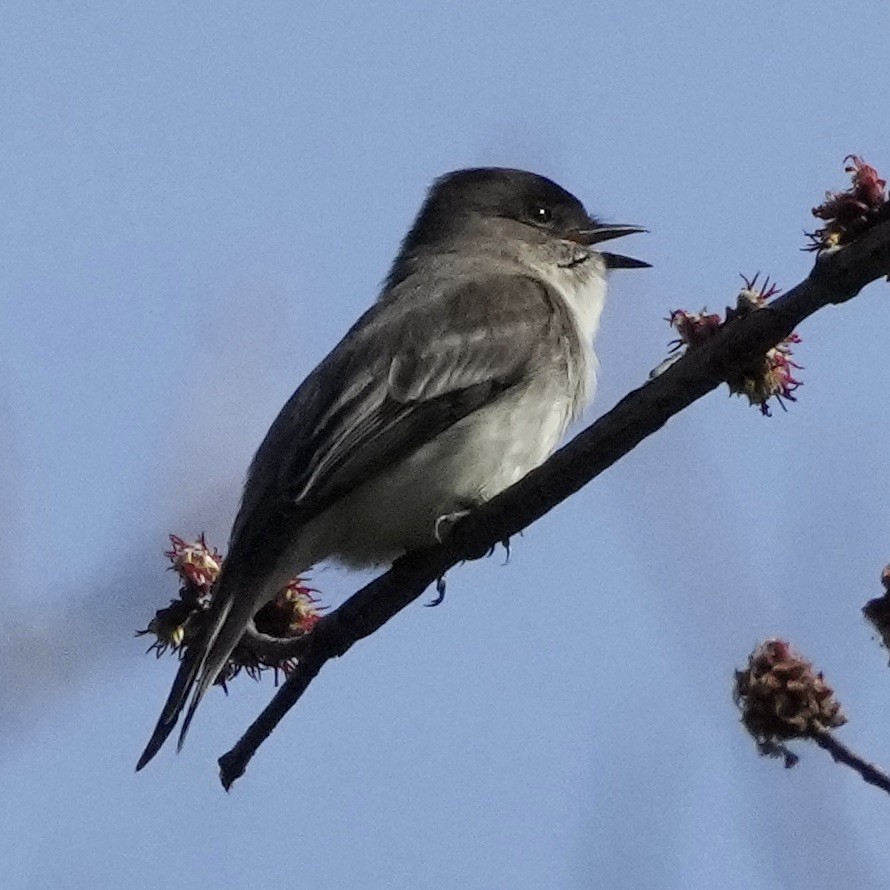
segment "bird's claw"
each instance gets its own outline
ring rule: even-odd
[[[504,565],[509,563],[511,556],[511,544],[509,538],[505,538],[497,544],[492,545],[488,550],[486,554],[487,557],[491,557],[496,552],[497,546],[501,546],[505,549],[506,555]]]
[[[469,514],[470,510],[462,510],[444,514],[438,517],[435,523],[434,530],[436,541],[441,544],[445,539],[454,525],[461,519]]]
[[[434,607],[440,605],[443,601],[445,597],[446,587],[446,580],[444,574],[436,580],[436,587],[437,595],[435,599],[429,602],[424,604],[427,607]]]

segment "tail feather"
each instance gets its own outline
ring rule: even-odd
[[[196,710],[207,691],[214,682],[240,640],[256,609],[256,603],[250,598],[242,598],[237,601],[229,601],[223,620],[219,623],[213,636],[209,641],[187,692],[183,697],[180,707],[180,712],[190,692],[191,699],[181,728],[177,745],[177,752],[181,749]]]
[[[276,586],[277,578],[250,583],[243,572],[233,567],[231,554],[218,580],[203,638],[187,649],[155,729],[137,765],[137,771],[143,768],[158,752],[175,727],[184,709],[188,705],[178,739],[177,751],[181,749],[195,712],[207,691],[216,679],[243,635],[255,612],[266,600],[265,594]]]
[[[222,658],[214,657],[217,650],[216,644],[229,619],[235,597],[220,590],[213,603],[212,609],[216,614],[210,615],[204,638],[186,650],[171,689],[153,733],[136,766],[138,772],[155,756],[177,724],[180,715],[193,689],[195,693],[179,738],[178,749],[181,749],[187,729],[197,705],[207,688],[212,684],[241,635],[252,614],[251,612],[233,635],[231,631],[226,634],[227,640],[234,635],[234,640]]]
[[[195,680],[198,664],[197,657],[187,651],[183,658],[157,724],[136,766],[136,772],[145,767],[158,752],[176,725],[179,716]]]
[[[246,584],[241,580],[232,581],[233,575],[226,576],[224,572],[220,580],[227,586],[218,593],[221,611],[219,619],[211,625],[211,631],[201,648],[200,660],[189,678],[187,686],[183,685],[182,694],[177,703],[176,719],[183,709],[187,698],[191,697],[179,735],[177,750],[181,750],[195,712],[207,691],[214,682],[240,640],[258,608],[269,599],[268,592],[276,590],[276,584],[284,584],[283,580],[274,576],[260,583]],[[175,724],[166,729],[165,739]]]

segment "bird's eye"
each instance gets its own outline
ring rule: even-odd
[[[548,224],[552,219],[552,211],[547,207],[543,205],[535,205],[532,210],[532,218],[536,224]]]

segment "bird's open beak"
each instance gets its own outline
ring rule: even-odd
[[[572,240],[587,246],[592,246],[610,240],[633,234],[646,232],[647,230],[641,227],[630,225],[612,225],[604,224],[585,229],[577,229],[568,236]],[[601,251],[602,256],[608,268],[647,268],[651,265],[644,261],[611,252]]]

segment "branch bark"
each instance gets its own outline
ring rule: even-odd
[[[234,747],[219,759],[220,779],[226,790],[245,772],[249,760],[303,693],[328,660],[343,655],[352,645],[376,631],[457,563],[482,556],[499,543],[517,534],[595,478],[678,413],[725,381],[735,368],[746,365],[788,336],[801,322],[821,308],[850,300],[868,283],[890,275],[890,221],[883,222],[846,247],[820,254],[808,278],[763,308],[724,325],[711,340],[689,351],[664,372],[624,397],[616,406],[516,484],[454,525],[445,543],[427,550],[411,552],[397,561],[390,570],[364,587],[334,611],[322,618],[308,637],[299,639],[299,662],[269,704]]]
[[[874,764],[864,759],[828,731],[822,731],[811,736],[817,745],[829,752],[835,761],[848,766],[857,772],[864,781],[877,787],[890,794],[890,775]]]

